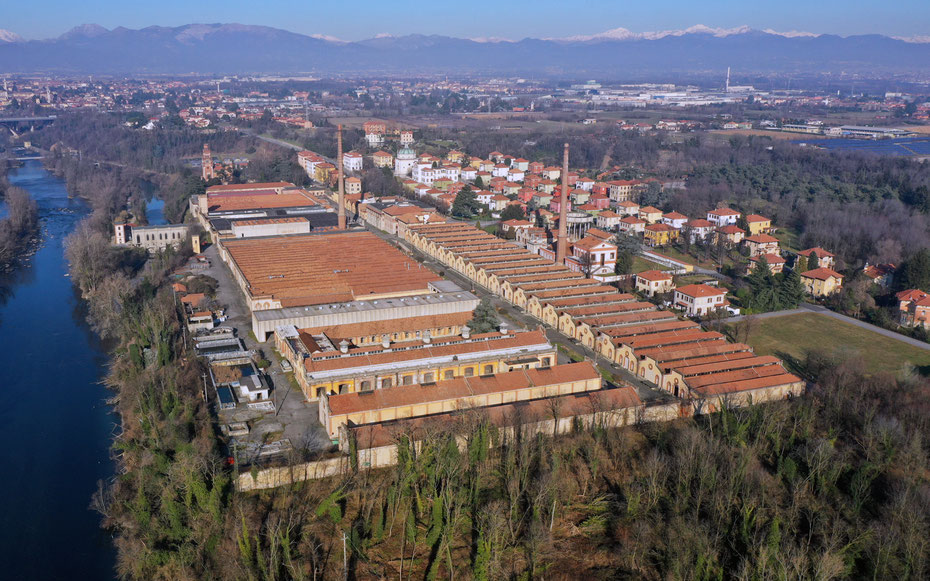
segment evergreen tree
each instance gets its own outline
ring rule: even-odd
[[[794,309],[803,301],[805,290],[799,274],[796,270],[790,270],[785,273],[778,285],[777,292],[778,306],[782,309]]]
[[[801,255],[797,255],[794,264],[793,270],[799,273],[803,273],[809,270],[807,258]]]
[[[500,328],[500,320],[494,308],[487,298],[483,298],[473,312],[473,318],[468,324],[469,328],[476,333],[486,333],[496,331]]]
[[[774,310],[778,308],[778,301],[776,293],[776,280],[764,256],[760,256],[759,259],[747,278],[751,290],[752,296],[750,301],[751,307],[762,312]]]
[[[502,221],[515,220],[523,220],[525,216],[524,212],[521,206],[515,204],[513,205],[509,205],[501,212],[500,219]]]
[[[819,258],[816,254],[812,252],[809,257],[807,261],[808,270],[813,270],[819,268]]]
[[[458,217],[470,217],[478,211],[479,204],[476,196],[470,187],[466,185],[457,194],[452,206],[451,211],[452,215]]]
[[[903,263],[899,272],[896,276],[897,287],[901,290],[912,289],[926,289],[930,288],[930,250],[923,248]]]

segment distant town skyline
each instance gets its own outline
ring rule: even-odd
[[[764,4],[734,0],[710,0],[700,3],[689,0],[616,1],[587,0],[571,3],[554,0],[514,0],[504,3],[479,0],[466,4],[436,5],[425,11],[420,3],[397,1],[387,3],[359,0],[350,9],[339,3],[316,3],[300,5],[284,0],[267,0],[263,3],[222,0],[166,0],[148,5],[104,0],[86,0],[78,4],[69,0],[52,0],[41,3],[16,3],[7,7],[0,27],[30,40],[54,38],[80,24],[95,23],[110,29],[117,27],[178,26],[194,23],[236,23],[268,26],[308,35],[318,35],[352,41],[380,35],[433,34],[466,38],[498,39],[555,38],[593,35],[620,27],[636,33],[686,29],[699,24],[724,29],[747,26],[753,29],[843,35],[874,34],[930,40],[930,4],[925,0],[900,0],[891,11],[887,4],[871,0],[791,0]]]

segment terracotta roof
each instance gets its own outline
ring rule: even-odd
[[[707,220],[701,219],[696,219],[694,220],[690,220],[684,225],[694,228],[706,228],[713,227],[715,224]]]
[[[728,235],[731,234],[745,233],[745,231],[736,226],[731,224],[731,225],[722,226],[717,228],[717,232]]]
[[[647,270],[634,275],[638,278],[642,278],[649,281],[659,281],[670,280],[673,278],[672,275],[666,272],[657,270]]]
[[[749,260],[753,262],[758,262],[761,257],[765,257],[766,261],[769,265],[778,264],[782,264],[787,263],[785,259],[779,255],[770,253],[767,253],[762,255],[750,258]]]
[[[809,258],[811,254],[815,254],[818,258],[833,257],[835,255],[827,251],[820,247],[815,247],[798,252],[798,254]]]
[[[317,201],[307,193],[297,190],[293,190],[285,193],[272,195],[208,194],[207,202],[208,212],[237,211],[251,209],[268,209],[319,205]]]
[[[679,230],[670,225],[662,223],[654,224],[645,226],[645,230],[653,232],[668,232],[677,231]]]
[[[428,292],[428,283],[440,279],[437,275],[407,257],[373,234],[366,232],[314,234],[269,238],[237,239],[222,241],[236,267],[241,271],[249,286],[251,297],[271,297],[282,300],[282,306],[299,306],[366,299],[371,295],[392,294],[415,294]]]
[[[829,268],[822,267],[804,272],[799,276],[820,280],[826,280],[832,277],[833,278],[842,279],[844,276]]]
[[[661,213],[663,212],[659,209],[651,206],[647,206],[643,207],[640,207],[639,211],[642,215],[644,213],[647,214]]]
[[[729,216],[740,215],[740,212],[727,208],[718,208],[708,213],[713,215],[722,216]]]
[[[724,295],[728,292],[726,290],[704,284],[691,284],[676,289],[676,292],[695,298],[699,298],[720,295]]]
[[[770,219],[760,215],[754,214],[750,214],[745,217],[747,223],[764,222],[770,222]]]
[[[291,188],[297,187],[292,183],[288,182],[264,182],[262,183],[237,184],[219,185],[208,187],[206,191],[208,194],[232,191],[254,190],[267,189]]]
[[[746,237],[744,240],[748,242],[763,244],[773,243],[777,243],[780,241],[774,237],[767,234],[758,234],[752,236]]]
[[[633,216],[628,216],[621,219],[620,222],[626,224],[632,225],[645,224],[645,221],[637,217]]]
[[[663,218],[671,220],[679,220],[683,219],[686,220],[689,218],[685,215],[674,211],[667,213],[663,214]]]
[[[896,298],[900,301],[912,301],[921,299],[928,296],[928,293],[918,289],[909,289],[896,293]]]

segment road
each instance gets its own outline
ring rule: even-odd
[[[809,303],[802,303],[800,307],[796,309],[749,315],[759,320],[794,315],[804,313],[814,313],[821,314],[876,333],[883,336],[906,343],[912,346],[926,350],[930,350],[930,344],[871,324],[833,311],[822,306]],[[745,320],[747,316],[742,315],[726,319],[727,323]]]
[[[671,396],[655,389],[618,365],[552,328],[496,295],[477,285],[463,275],[419,251],[405,242],[403,247],[407,253],[420,258],[425,266],[436,272],[443,272],[445,277],[454,282],[464,289],[469,290],[481,298],[487,298],[495,309],[502,314],[510,325],[526,329],[543,328],[549,341],[554,344],[593,360],[598,367],[609,372],[635,388],[640,398],[645,402],[664,400],[671,400]],[[367,228],[372,232],[390,243],[397,243],[399,239],[375,228]],[[560,351],[559,356],[559,363],[571,362],[569,357]]]

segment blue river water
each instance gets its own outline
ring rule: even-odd
[[[0,275],[0,364],[3,401],[0,410],[0,435],[4,472],[0,485],[0,578],[13,580],[64,579],[114,579],[115,551],[108,533],[99,528],[100,516],[88,508],[98,481],[112,478],[115,469],[108,452],[117,419],[104,402],[110,393],[99,383],[106,372],[107,354],[85,322],[80,300],[67,274],[67,264],[63,254],[63,240],[89,211],[82,201],[69,198],[63,181],[48,173],[38,161],[27,161],[25,166],[9,173],[10,182],[28,191],[39,205],[43,243],[34,256],[12,274]]]

